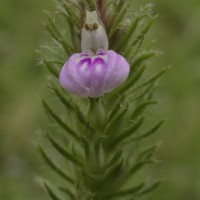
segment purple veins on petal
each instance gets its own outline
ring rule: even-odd
[[[105,59],[100,58],[96,57],[98,58],[95,58],[92,64],[93,64],[94,75],[98,77],[102,77],[103,78],[106,72],[107,68],[107,66],[104,60]]]
[[[97,52],[97,56],[102,55],[106,55],[106,51],[101,49]]]
[[[103,50],[99,50],[96,55],[92,55],[89,51],[85,51],[79,54],[72,55],[62,68],[59,79],[61,86],[65,89],[79,96],[88,97],[93,97],[93,98],[101,96],[108,92],[110,92],[124,82],[127,78],[129,73],[130,67],[128,63],[125,58],[113,51],[112,50],[108,51]]]
[[[88,58],[82,58],[78,64],[78,67],[81,68],[86,69],[91,67],[92,65],[92,60],[89,56]]]
[[[81,52],[81,57],[88,57],[90,55],[86,52],[82,53]]]

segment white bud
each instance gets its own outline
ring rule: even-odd
[[[108,38],[106,33],[104,29],[100,24],[98,20],[98,17],[96,11],[91,12],[87,11],[85,24],[83,25],[81,37],[81,43],[82,51],[86,50],[90,50],[94,52],[94,53],[98,51],[100,49],[108,50]]]

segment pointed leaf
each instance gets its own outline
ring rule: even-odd
[[[143,111],[149,106],[151,106],[157,104],[157,102],[155,101],[148,101],[146,102],[145,102],[139,105],[135,110],[131,116],[131,120],[132,118],[133,120],[137,118],[137,117],[142,115]]]
[[[137,194],[137,192],[138,192],[144,187],[145,183],[142,183],[132,188],[126,189],[122,191],[115,193],[111,194],[107,194],[106,193],[105,198],[113,199],[114,198],[126,198],[126,196]]]
[[[78,0],[79,6],[83,9],[84,8],[84,4],[83,0]]]
[[[141,66],[141,70],[140,68],[133,76],[131,72],[128,80],[129,81],[126,81],[122,87],[117,90],[119,91],[116,91],[120,94],[123,94],[124,93],[134,86],[139,80],[142,76],[145,70],[145,66],[143,66],[142,68]]]
[[[150,52],[144,52],[138,56],[138,57],[134,59],[133,63],[133,67],[137,67],[135,66],[139,65],[150,58],[151,58],[157,54],[157,52],[155,51],[151,52],[153,51],[148,51]]]
[[[67,124],[63,122],[61,118],[57,115],[55,113],[43,99],[42,102],[44,108],[48,115],[54,119],[66,132],[67,130],[67,134],[68,132],[74,139],[78,140],[78,138],[76,134]]]
[[[68,110],[72,110],[70,111],[74,110],[73,104],[71,101],[64,97],[64,95],[58,90],[60,89],[57,89],[55,85],[51,84],[53,85],[51,86],[50,87],[54,93],[55,93],[58,98],[63,104],[67,109]]]
[[[117,48],[117,50],[121,50],[121,49],[125,47],[123,46],[127,46],[127,43],[128,45],[130,39],[132,35],[135,31],[138,25],[139,21],[138,17],[137,16],[135,20],[134,20],[130,26],[129,30],[128,31],[120,42]]]
[[[115,22],[117,13],[119,13],[121,9],[122,10],[124,8],[124,4],[127,3],[127,0],[126,1],[124,0],[119,0],[118,2],[116,1],[112,1],[112,3],[116,4],[113,6],[114,8],[113,12],[108,14],[110,14],[110,16],[108,16],[108,20],[109,19],[107,24],[108,28],[108,33],[112,27],[112,26]]]
[[[73,0],[66,0],[68,5],[69,4],[71,6],[72,5],[73,7],[76,8],[78,11],[80,11],[80,12],[84,12],[84,10],[82,9],[82,4],[81,3],[82,1],[81,0],[78,0],[78,2],[76,3],[76,1]],[[78,4],[77,4],[78,3]]]
[[[43,60],[43,62],[46,67],[50,73],[58,79],[59,77],[59,73],[57,69],[51,64],[45,60]]]
[[[157,181],[156,181],[153,183],[149,185],[142,190],[138,192],[137,196],[141,196],[151,192],[157,188],[161,183],[161,181],[159,180]]]
[[[121,23],[127,13],[127,9],[129,8],[130,4],[127,4],[125,8],[120,10],[119,14],[116,16],[116,19],[112,25],[111,30],[109,32],[108,36],[110,39],[111,40],[112,40],[112,36],[115,34],[118,29],[119,24]]]
[[[63,65],[63,61],[59,60],[54,60],[48,59],[50,60],[46,59],[45,61],[50,64],[57,64],[61,66]]]
[[[138,86],[137,87],[135,90],[148,85],[155,82],[157,80],[171,67],[167,67],[165,68],[164,68],[159,72],[145,82]]]
[[[121,111],[110,120],[112,121],[109,121],[105,130],[105,135],[107,135],[108,133],[108,135],[114,132],[114,130],[119,129],[119,128],[122,123],[125,119],[125,116],[127,112],[128,108],[128,106],[124,107],[126,108],[121,109]],[[118,125],[120,126],[116,126],[117,125]]]
[[[59,190],[63,192],[69,196],[71,200],[76,200],[76,197],[75,196],[68,188],[64,187],[59,187]]]
[[[80,166],[82,165],[80,161],[76,158],[75,157],[75,156],[70,153],[62,146],[54,139],[48,134],[46,134],[47,137],[50,142],[57,151],[63,155],[66,159],[70,161],[74,164]]]
[[[73,179],[71,178],[57,166],[53,162],[47,155],[42,148],[42,147],[39,146],[38,149],[43,158],[50,168],[60,175],[60,176],[69,182],[73,184],[75,183]]]
[[[69,5],[62,0],[57,0],[59,1],[61,6],[62,6],[64,10],[67,14],[67,15],[71,17],[70,18],[69,21],[70,19],[73,23],[73,25],[74,23],[79,30],[81,27],[80,23],[80,19],[76,16],[76,12],[75,12],[71,9]]]
[[[150,160],[144,160],[146,161],[142,161],[135,164],[130,170],[127,176],[129,178],[136,173],[146,165],[152,163],[152,161]]]
[[[106,171],[106,175],[101,184],[101,188],[100,186],[99,191],[107,191],[108,188],[110,188],[110,192],[111,191],[119,186],[119,185],[123,182],[119,181],[119,177],[121,178],[123,176],[124,170],[124,163],[122,159],[120,162],[116,162],[116,164],[115,164]]]
[[[110,147],[108,148],[115,148],[115,146],[122,142],[129,137],[130,137],[140,128],[144,121],[144,120],[142,117],[140,120],[129,129],[122,134],[117,137],[114,137],[111,142],[108,146]]]
[[[108,118],[107,124],[108,122],[109,124],[109,120],[110,121],[116,116],[118,116],[116,115],[120,112],[122,105],[123,107],[123,103],[125,99],[125,96],[120,96],[122,97],[119,97],[116,103],[115,105],[114,103],[113,109]],[[112,100],[112,104],[113,106],[113,102]]]
[[[82,112],[76,104],[70,100],[64,97],[64,95],[62,95],[62,93],[54,86],[52,86],[52,89],[58,98],[63,104],[66,108],[67,109],[68,109],[74,113],[75,113],[76,116],[85,127],[87,124],[86,118]]]
[[[119,151],[118,150],[110,160],[106,166],[106,169],[108,169],[118,162],[122,160],[122,156],[123,152],[124,151],[120,150]]]
[[[95,11],[96,10],[95,6],[96,8],[95,4],[95,1],[93,0],[86,0],[88,7],[89,11]]]
[[[157,145],[155,145],[146,149],[140,153],[137,159],[138,161],[151,160],[152,160],[152,158],[154,155],[157,148]]]
[[[62,35],[56,26],[56,25],[49,13],[45,12],[46,15],[49,21],[49,25],[47,24],[45,24],[46,27],[48,31],[53,38],[54,39],[60,44],[68,55],[71,55],[73,53],[73,49],[71,45],[65,41]]]
[[[126,51],[125,54],[128,58],[129,57],[133,55],[135,55],[142,43],[144,39],[144,37],[147,33],[153,24],[155,20],[157,17],[156,15],[154,18],[153,16],[150,20],[142,30],[138,36],[134,39],[132,43],[130,42],[129,41],[129,46]],[[133,47],[138,44],[139,42],[139,47],[137,48],[135,53],[133,53]]]
[[[152,135],[153,134],[161,127],[164,122],[164,120],[161,121],[157,124],[151,129],[145,133],[134,138],[131,140],[136,140],[145,138]]]
[[[132,97],[131,99],[131,94],[129,95],[130,97],[130,102],[135,101],[141,102],[141,101],[145,100],[145,97],[149,95],[153,92],[153,89],[155,84],[153,83],[151,84],[139,95],[135,97]]]
[[[61,198],[56,195],[58,194],[55,194],[55,193],[47,183],[44,183],[44,185],[49,195],[52,199],[53,200],[61,200]]]

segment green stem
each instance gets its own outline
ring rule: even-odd
[[[101,98],[90,98],[90,105],[88,115],[88,119],[89,123],[97,134],[97,132],[102,132],[103,128],[104,123],[105,124],[107,116],[106,118],[106,116],[105,107],[103,102]]]

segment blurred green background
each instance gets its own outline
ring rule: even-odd
[[[141,6],[143,3],[152,2],[156,4],[155,9],[160,15],[151,32],[152,37],[158,39],[154,46],[163,51],[163,55],[154,61],[154,66],[164,66],[172,64],[173,66],[171,70],[167,72],[160,82],[157,92],[157,99],[161,102],[152,114],[152,118],[165,118],[167,122],[158,135],[156,140],[162,143],[158,155],[163,160],[149,172],[155,177],[162,177],[166,180],[159,188],[151,194],[144,198],[147,200],[200,200],[200,0],[194,0],[187,1],[171,0],[166,1],[156,0],[148,1],[144,0],[134,1]],[[0,0],[0,200],[43,200],[48,198],[41,188],[38,182],[38,177],[49,170],[44,164],[37,153],[34,142],[38,140],[37,132],[40,126],[43,124],[44,118],[40,104],[39,97],[44,94],[46,81],[46,72],[43,68],[36,65],[37,61],[35,51],[45,40],[45,36],[41,21],[45,18],[42,12],[43,9],[53,9],[53,3],[48,0]]]

